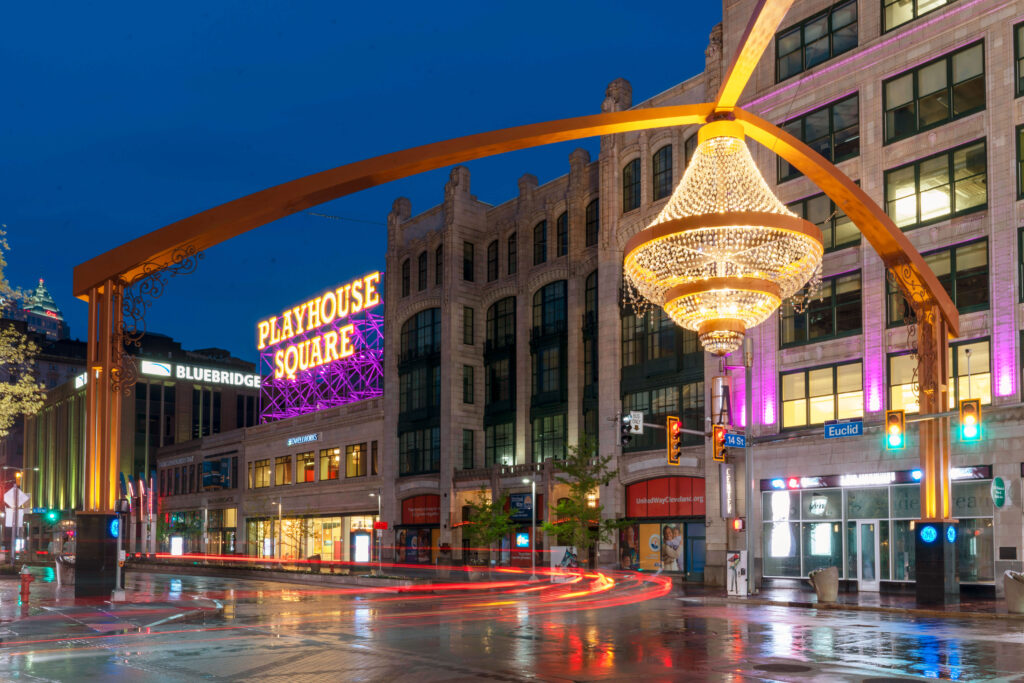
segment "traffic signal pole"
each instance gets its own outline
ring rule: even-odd
[[[752,394],[753,372],[753,348],[751,339],[748,335],[744,341],[745,394],[744,429],[746,444],[744,451],[745,455],[745,472],[748,486],[747,499],[745,510],[746,515],[745,536],[745,541],[747,553],[747,594],[758,593],[754,573],[755,562],[754,560],[757,535],[754,530],[760,527],[755,518],[757,490],[754,468],[753,407]]]

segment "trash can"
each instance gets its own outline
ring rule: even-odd
[[[1013,613],[1024,613],[1024,574],[1008,570],[1004,574],[1004,593],[1008,612]]]
[[[75,585],[75,567],[73,559],[62,556],[58,556],[55,562],[56,566],[56,575],[58,587],[67,586]]]
[[[312,573],[317,573],[318,575],[321,571],[321,554],[315,554],[308,557],[309,565]]]
[[[809,580],[814,588],[819,602],[836,602],[838,597],[838,567],[832,566],[811,571],[808,575]]]

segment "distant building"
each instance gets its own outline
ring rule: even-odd
[[[44,280],[40,278],[36,289],[25,298],[23,307],[19,307],[14,299],[0,299],[0,317],[25,322],[29,332],[40,334],[50,341],[68,339],[70,331],[60,309],[44,284]]]

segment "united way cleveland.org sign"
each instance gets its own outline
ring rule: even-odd
[[[257,346],[260,353],[261,391],[260,421],[264,422],[296,416],[381,395],[383,390],[383,316],[377,313],[382,307],[382,272],[374,272],[328,290],[257,324]]]

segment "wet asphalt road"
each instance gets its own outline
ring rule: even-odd
[[[636,602],[646,589],[619,578],[613,588],[593,582],[579,591],[569,587],[523,592],[505,587],[486,591],[454,589],[443,593],[352,592],[280,583],[216,578],[131,574],[129,587],[172,602],[198,597],[197,604],[220,605],[224,608],[140,628],[141,621],[124,633],[109,625],[85,624],[66,613],[9,622],[0,645],[0,676],[4,680],[35,681],[327,681],[592,681],[694,681],[705,680],[854,681],[947,679],[969,681],[1024,681],[1024,621],[1003,619],[913,618],[906,615],[772,607],[714,606],[673,593]]]

